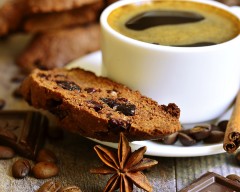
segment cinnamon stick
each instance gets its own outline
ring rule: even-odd
[[[235,105],[229,121],[227,125],[227,126],[224,138],[223,147],[225,151],[229,153],[233,153],[237,150],[240,145],[240,91],[237,96]]]

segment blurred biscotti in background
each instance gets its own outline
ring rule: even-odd
[[[28,0],[28,3],[30,11],[34,13],[51,12],[57,12],[66,10],[70,10],[76,8],[99,1],[100,0]]]
[[[0,5],[0,37],[6,37],[18,33],[31,35],[32,38],[24,50],[20,53],[16,59],[16,63],[20,66],[23,71],[29,73],[35,68],[46,69],[51,69],[65,66],[67,64],[71,61],[89,53],[99,50],[100,46],[99,16],[105,7],[118,0],[5,0],[5,2]]]
[[[35,68],[43,69],[43,70],[63,67],[72,60],[80,56],[90,53],[99,49],[99,38],[100,34],[99,29],[99,25],[95,23],[88,25],[84,27],[78,27],[67,29],[55,30],[37,34],[34,37],[30,43],[27,47],[17,59],[17,64],[27,73],[31,72]]]
[[[240,4],[240,0],[216,0],[218,1],[229,6],[239,6]]]
[[[27,0],[5,0],[5,1],[0,8],[0,36],[3,36],[8,35],[13,32],[19,31],[19,28],[23,20],[23,19],[27,13],[28,12],[26,4]]]
[[[79,8],[74,9],[60,12],[56,12],[40,14],[35,14],[30,17],[26,18],[24,22],[23,29],[25,32],[35,33],[48,31],[54,29],[60,29],[68,27],[72,27],[77,26],[86,25],[90,23],[98,21],[99,16],[102,10],[104,4],[100,1],[96,1],[98,2],[89,5],[85,5]]]

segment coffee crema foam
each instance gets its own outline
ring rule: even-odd
[[[108,23],[113,29],[126,36],[141,41],[156,44],[172,46],[194,47],[214,45],[215,44],[219,44],[230,40],[239,35],[240,30],[239,19],[233,15],[219,8],[201,3],[184,1],[156,1],[148,2],[140,1],[137,3],[123,6],[111,12],[111,13],[108,17]]]

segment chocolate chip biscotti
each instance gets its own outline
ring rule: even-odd
[[[42,108],[48,110],[59,118],[61,126],[67,130],[84,136],[106,141],[118,141],[120,132],[124,132],[126,136],[129,140],[143,140],[156,139],[168,134],[178,131],[181,127],[179,122],[180,110],[173,102],[167,105],[160,105],[151,99],[141,95],[138,91],[134,91],[121,84],[116,83],[104,77],[98,77],[91,72],[77,68],[72,70],[62,69],[55,69],[47,71],[36,69],[25,79],[21,87],[22,94],[26,101],[31,105],[37,108]]]

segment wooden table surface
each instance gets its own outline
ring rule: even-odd
[[[180,158],[158,157],[153,156],[149,157],[158,161],[158,165],[145,172],[145,174],[152,185],[154,192],[175,192],[190,184],[192,181],[208,171],[212,171],[225,176],[232,173],[240,175],[240,167],[236,163],[233,155],[223,154],[209,156],[199,157]],[[91,168],[100,166],[102,163],[97,156],[92,147],[97,144],[96,143],[77,135],[66,133],[65,132],[63,140],[51,142],[48,140],[45,147],[55,152],[59,160],[58,165],[60,167],[60,171],[59,175],[51,179],[62,182],[63,185],[75,185],[81,188],[83,192],[102,192],[109,176],[91,174],[89,171]],[[14,179],[11,175],[11,166],[15,160],[21,157],[16,157],[11,160],[0,160],[0,192],[32,192],[38,189],[40,185],[48,180],[42,180],[36,179],[30,176],[23,179]],[[143,191],[136,188],[133,191]]]
[[[79,186],[83,192],[101,192],[103,189],[109,177],[109,176],[96,175],[89,172],[90,168],[101,166],[102,164],[92,147],[97,144],[96,143],[80,136],[65,132],[62,140],[53,141],[47,140],[45,147],[54,151],[59,160],[58,164],[60,168],[60,172],[59,175],[51,179],[60,181],[64,186],[71,185]],[[224,176],[234,173],[240,175],[240,166],[236,164],[234,157],[235,156],[224,153],[223,154],[198,157],[179,158],[159,157],[149,157],[158,161],[158,165],[152,168],[145,173],[153,187],[153,192],[173,192],[178,191],[189,184],[197,178],[208,171],[212,171]],[[12,91],[19,85],[10,83],[11,78],[15,76],[19,70],[14,63],[14,58],[21,50],[25,43],[25,41],[29,37],[17,37],[19,36],[0,42],[0,98],[8,100],[4,109],[4,110],[19,109],[29,109],[29,106],[25,102],[20,99],[16,99],[12,97]],[[27,192],[36,191],[40,185],[48,180],[44,180],[36,179],[30,176],[23,179],[14,179],[11,174],[11,166],[16,159],[21,158],[17,156],[13,159],[9,160],[0,160],[0,192]],[[143,191],[136,188],[133,191]]]

